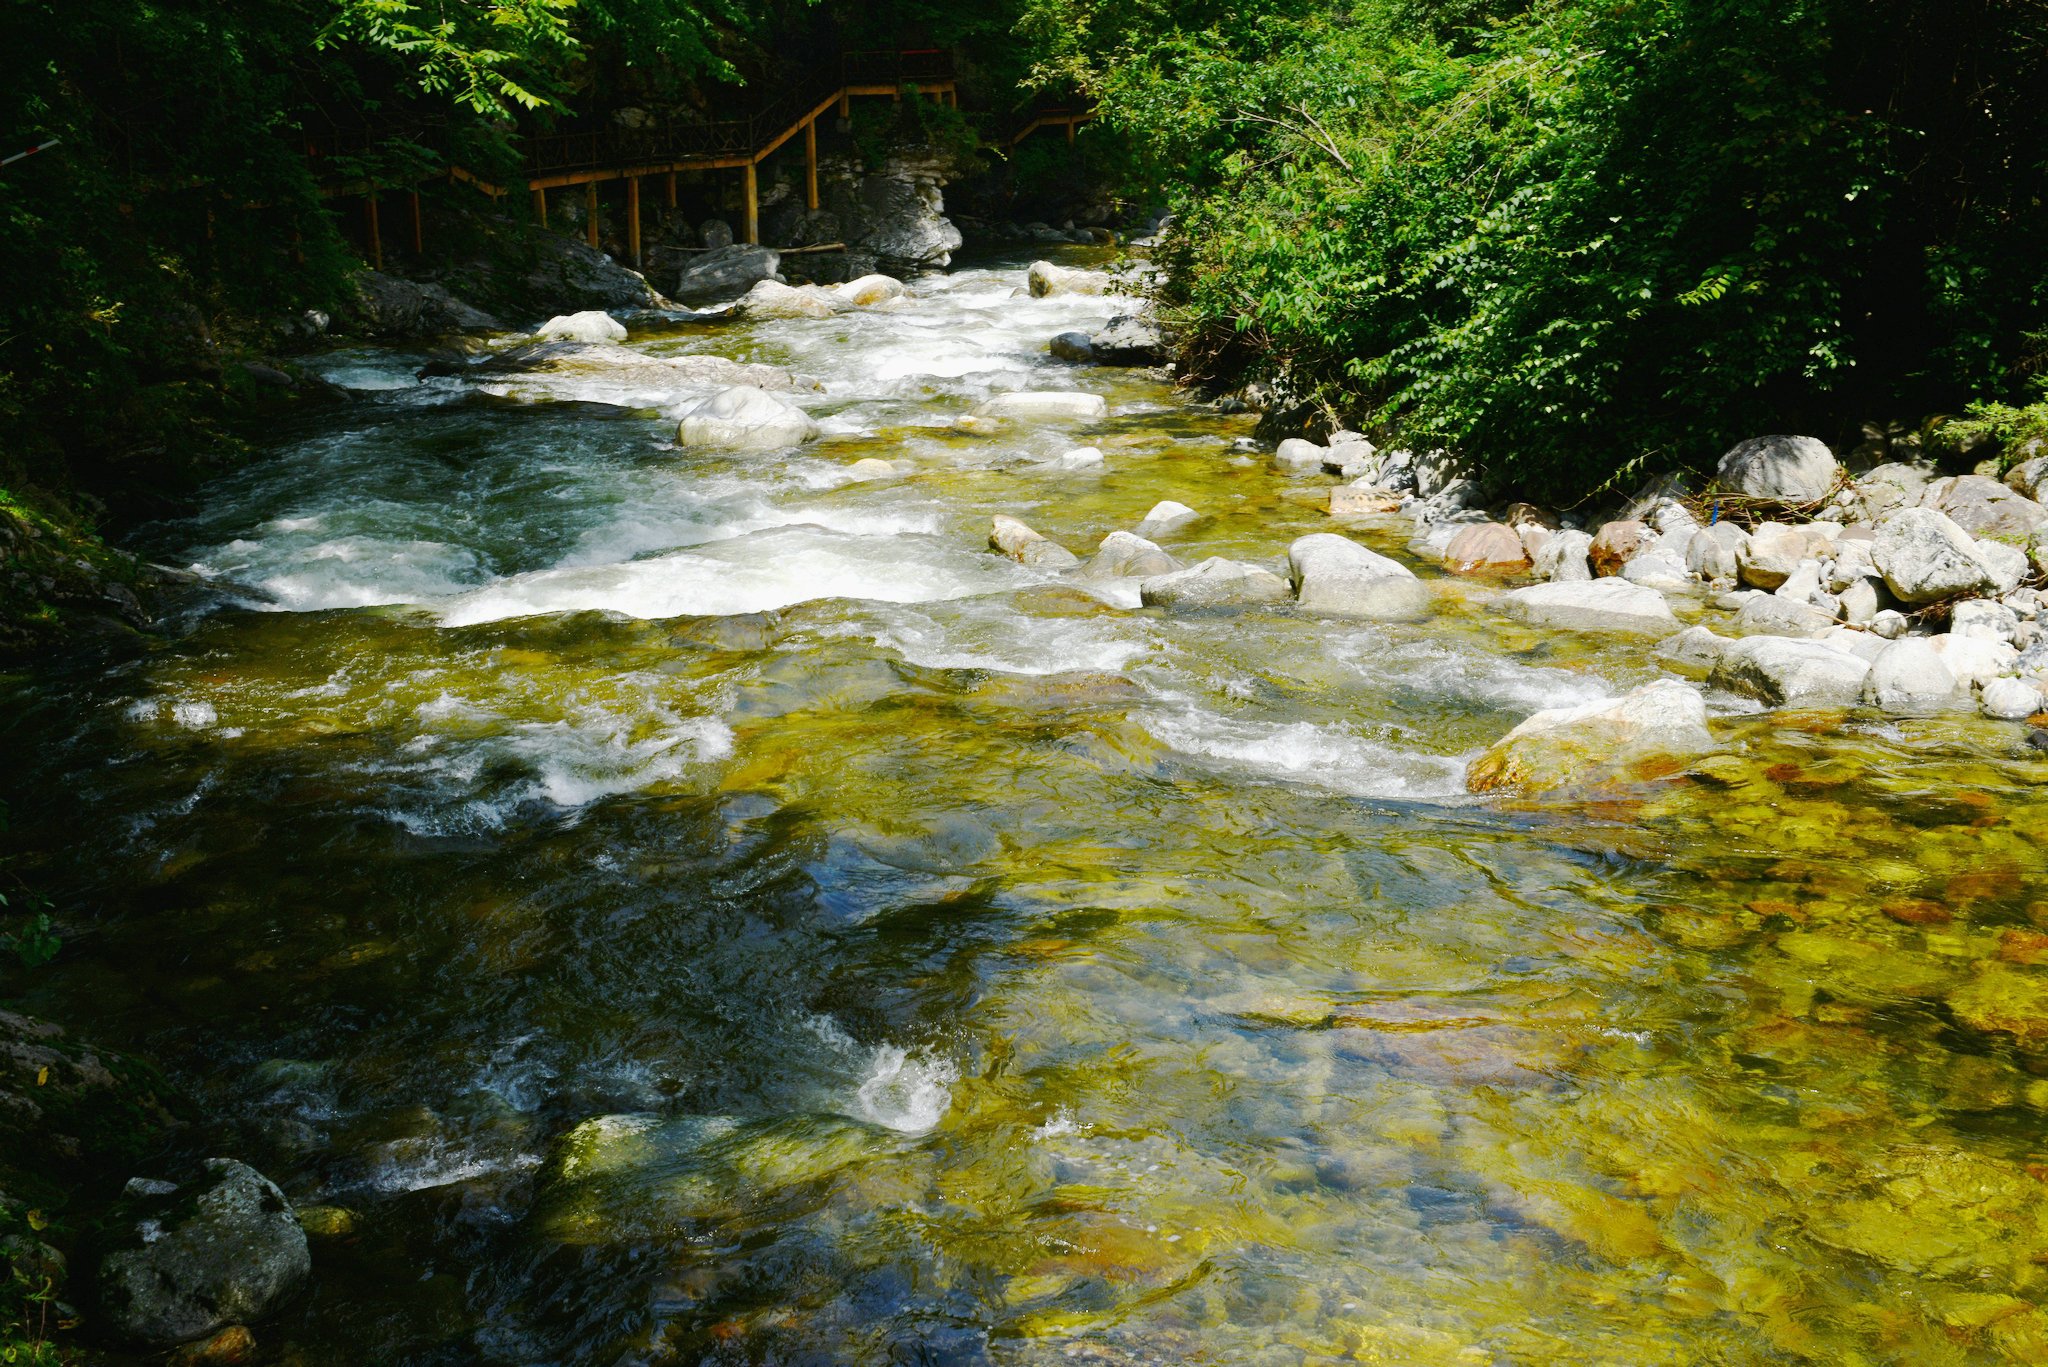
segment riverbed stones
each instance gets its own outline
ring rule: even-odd
[[[1946,515],[1930,508],[1907,508],[1887,515],[1877,526],[1872,548],[1872,559],[1892,594],[1905,604],[1918,605],[1961,594],[1993,590],[1998,579],[1978,555],[1975,541]]]
[[[1403,496],[1381,487],[1351,485],[1334,487],[1330,490],[1328,511],[1332,517],[1358,517],[1388,514],[1398,511],[1403,501]]]
[[[1781,586],[1808,555],[1808,540],[1801,530],[1784,523],[1764,522],[1756,526],[1736,548],[1737,573],[1741,582],[1755,588],[1773,590]]]
[[[1114,280],[1107,272],[1062,267],[1046,261],[1035,261],[1027,269],[1027,285],[1030,295],[1035,298],[1059,295],[1102,295],[1111,292]]]
[[[1100,469],[1105,463],[1104,453],[1097,447],[1076,447],[1065,451],[1052,462],[1055,467],[1066,470]]]
[[[1320,470],[1329,449],[1302,438],[1291,437],[1282,440],[1275,449],[1275,462],[1284,468],[1302,472],[1314,472]]]
[[[96,1286],[108,1329],[120,1339],[144,1345],[167,1346],[208,1335],[228,1324],[258,1320],[299,1288],[311,1270],[307,1240],[281,1190],[255,1170],[231,1158],[208,1159],[200,1176],[165,1193],[131,1195],[117,1212],[109,1250],[100,1261]]]
[[[1430,602],[1429,590],[1407,566],[1370,550],[1346,537],[1328,533],[1316,533],[1297,538],[1289,547],[1288,562],[1298,604],[1303,610],[1325,615],[1385,620],[1407,620],[1427,615]]]
[[[1643,776],[1645,772],[1674,772],[1687,759],[1715,748],[1707,726],[1704,700],[1690,685],[1663,679],[1618,698],[1540,711],[1523,721],[1467,766],[1467,786],[1473,793],[1507,789],[1542,791],[1583,782],[1598,776]]]
[[[1741,546],[1748,540],[1747,534],[1733,524],[1718,523],[1713,526],[1694,530],[1687,539],[1684,555],[1687,571],[1704,579],[1735,579],[1739,572],[1739,554]]]
[[[1980,1032],[2011,1037],[2023,1051],[2039,1055],[2048,1051],[2048,972],[1989,960],[1977,962],[1973,979],[1949,994],[1946,1002],[1958,1022]]]
[[[1828,629],[1834,622],[1833,616],[1807,604],[1773,594],[1759,594],[1746,600],[1737,613],[1733,628],[1742,636],[1769,635],[1792,637],[1813,637]]]
[[[1518,574],[1529,566],[1529,561],[1520,536],[1515,530],[1499,523],[1479,522],[1461,528],[1445,548],[1442,559],[1445,569],[1458,574]]]
[[[624,342],[629,334],[627,328],[607,313],[597,310],[590,310],[568,315],[562,315],[551,318],[534,332],[537,341],[558,340],[591,343]]]
[[[1093,358],[1099,364],[1126,367],[1160,366],[1168,359],[1166,342],[1157,325],[1147,318],[1135,315],[1118,315],[1090,339]]]
[[[805,411],[775,395],[747,386],[734,386],[702,400],[685,410],[678,425],[678,442],[683,445],[759,450],[783,448],[802,444],[818,435],[818,425]]]
[[[1189,568],[1143,581],[1140,586],[1141,602],[1146,606],[1177,610],[1223,609],[1273,605],[1288,601],[1291,596],[1288,582],[1264,568],[1219,557],[1211,557]]]
[[[2012,721],[2023,720],[2041,711],[2044,705],[2044,694],[2038,686],[2025,680],[2011,677],[1998,677],[1984,683],[1981,692],[1981,706],[1983,714],[1994,719]]]
[[[775,277],[780,265],[780,254],[764,245],[728,244],[697,256],[681,271],[675,297],[686,301],[728,299],[741,295],[757,283]]]
[[[1505,614],[1533,625],[1559,627],[1572,630],[1665,636],[1677,631],[1679,624],[1667,601],[1659,591],[1616,578],[1606,578],[1583,582],[1555,582],[1516,589],[1503,596],[1500,605]]]
[[[1071,568],[1081,563],[1078,557],[1064,547],[1050,540],[1020,520],[1006,515],[998,514],[992,517],[989,544],[995,550],[1020,564],[1037,569],[1058,570]]]
[[[1662,544],[1654,544],[1637,553],[1622,566],[1620,577],[1630,582],[1661,590],[1679,590],[1689,587],[1691,576],[1680,553]]]
[[[1180,531],[1198,521],[1201,515],[1194,509],[1174,500],[1163,500],[1152,507],[1138,524],[1135,532],[1142,537],[1155,537]]]
[[[1807,436],[1771,435],[1747,439],[1723,454],[1716,468],[1716,482],[1722,489],[1748,496],[1798,504],[1814,503],[1829,496],[1840,476],[1841,466],[1825,443]]]
[[[1940,656],[1961,685],[1972,688],[1980,688],[1992,680],[2011,671],[2018,657],[2018,651],[2007,642],[1949,634],[1928,638],[1929,644]]]
[[[747,318],[757,320],[815,319],[828,318],[852,306],[829,286],[809,285],[793,286],[773,280],[761,280],[752,286],[739,301],[736,311]]]
[[[2001,603],[1986,599],[1975,599],[1956,604],[1951,613],[1949,634],[2012,642],[2019,630],[2019,619],[2013,609]]]
[[[1152,577],[1173,573],[1184,566],[1154,542],[1127,531],[1115,530],[1104,537],[1095,554],[1086,564],[1083,573],[1090,578],[1107,578]]]
[[[1086,333],[1071,331],[1055,335],[1048,344],[1048,351],[1054,358],[1078,364],[1093,363],[1095,356],[1091,339]]]
[[[1077,391],[1020,391],[995,395],[973,410],[976,417],[1031,422],[1092,422],[1102,420],[1107,414],[1107,403],[1101,396]]]
[[[1775,636],[1752,636],[1732,642],[1717,662],[1709,678],[1714,685],[1780,707],[1838,707],[1858,702],[1870,664],[1820,642]]]
[[[1958,691],[1957,679],[1926,638],[1908,637],[1887,643],[1873,661],[1863,686],[1863,702],[1893,713],[1914,713],[1948,706]]]
[[[1592,537],[1587,554],[1595,575],[1599,577],[1618,575],[1626,562],[1652,542],[1656,535],[1647,524],[1635,519],[1623,519],[1604,523]]]
[[[1657,659],[1675,672],[1698,680],[1707,676],[1731,642],[1704,626],[1693,626],[1659,643],[1655,652]]]
[[[1556,532],[1532,557],[1534,572],[1540,577],[1552,582],[1586,582],[1594,578],[1589,557],[1592,537],[1581,529],[1567,529]]]

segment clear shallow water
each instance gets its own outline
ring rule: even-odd
[[[1080,552],[1168,496],[1207,514],[1168,548],[1265,560],[1324,523],[1319,490],[1232,452],[1245,422],[1188,409],[1156,381],[1047,363],[1046,337],[1108,317],[1113,300],[1018,300],[1022,259],[920,283],[906,305],[838,318],[634,338],[635,347],[787,364],[828,436],[793,456],[673,450],[670,397],[597,376],[526,385],[409,384],[410,357],[356,352],[333,363],[368,398],[211,491],[200,517],[152,532],[152,550],[242,588],[109,677],[8,682],[15,833],[75,922],[59,966],[6,984],[34,1008],[164,1058],[207,1100],[210,1148],[254,1161],[299,1200],[356,1211],[358,1234],[317,1248],[315,1289],[263,1335],[280,1360],[331,1362],[1974,1364],[2048,1360],[2048,1064],[1968,1004],[2048,981],[2041,772],[2012,726],[1760,716],[1715,699],[1723,758],[1663,784],[1526,803],[1465,798],[1464,761],[1533,709],[1621,691],[1657,675],[1640,647],[1534,634],[1489,614],[1487,586],[1446,582],[1428,623],[1344,626],[1290,615],[1165,619],[986,554],[987,515],[1013,511]],[[1107,424],[967,433],[951,423],[992,390],[1071,385],[1110,399]],[[1083,440],[1106,452],[1101,471],[1058,471],[1047,462]],[[908,461],[899,479],[849,482],[860,456]]]

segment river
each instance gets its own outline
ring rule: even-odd
[[[827,319],[674,327],[631,345],[784,365],[822,385],[797,395],[825,435],[793,454],[675,449],[674,396],[599,375],[414,381],[421,355],[366,349],[319,362],[360,399],[278,431],[266,459],[212,486],[198,515],[143,535],[153,556],[246,588],[181,616],[160,646],[114,668],[5,679],[13,840],[60,903],[70,940],[56,965],[0,981],[32,1010],[163,1061],[204,1100],[207,1145],[261,1167],[299,1204],[346,1207],[356,1233],[316,1244],[314,1287],[260,1334],[280,1363],[1535,1364],[1973,1364],[2048,1361],[2048,1067],[2009,1037],[1962,1028],[1946,1001],[1967,987],[2036,991],[2048,948],[2040,768],[2009,725],[1774,715],[1712,697],[1722,755],[1661,782],[1537,801],[1466,796],[1465,762],[1534,709],[1617,694],[1661,675],[1642,646],[1511,625],[1486,607],[1499,586],[1420,569],[1438,597],[1426,622],[1352,625],[1272,610],[1174,617],[988,552],[989,515],[1010,512],[1082,554],[1165,498],[1201,513],[1166,548],[1267,562],[1326,517],[1327,478],[1278,473],[1242,418],[1195,406],[1154,375],[1054,363],[1046,339],[1118,312],[1113,298],[1022,298],[1023,256],[914,282],[909,300]],[[1106,422],[971,430],[958,419],[994,391],[1053,388],[1102,393]],[[904,462],[894,478],[851,480],[859,457]],[[1055,458],[1085,441],[1105,462],[1071,470]],[[1403,555],[1393,519],[1360,537]]]

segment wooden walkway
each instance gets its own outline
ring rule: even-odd
[[[846,120],[856,97],[887,97],[900,101],[906,91],[934,98],[954,110],[960,107],[952,54],[941,49],[850,53],[831,68],[747,118],[548,135],[527,140],[525,182],[537,221],[548,224],[550,191],[583,187],[585,232],[591,247],[599,246],[599,185],[615,181],[624,183],[627,253],[635,269],[642,267],[641,206],[644,181],[659,177],[668,208],[677,205],[679,174],[730,169],[742,171],[742,241],[759,243],[759,165],[801,134],[804,142],[806,207],[819,209],[817,121],[829,113]],[[365,234],[372,265],[381,269],[383,236],[378,193],[382,187],[358,180],[327,185],[322,194],[364,198]],[[1071,145],[1078,125],[1095,117],[1093,110],[1041,109],[998,144],[1007,152],[1042,128],[1063,127]],[[415,253],[423,247],[419,193],[412,189],[405,226]],[[486,182],[460,167],[449,167],[447,175],[496,198],[508,193],[508,187]],[[352,144],[376,141],[364,132],[351,139],[308,144],[310,156],[335,156]]]

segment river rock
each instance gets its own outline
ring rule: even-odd
[[[973,410],[976,417],[1038,422],[1069,421],[1087,422],[1100,421],[1107,415],[1107,405],[1102,396],[1074,391],[1022,391],[995,395]]]
[[[0,1008],[0,1186],[6,1186],[10,1168],[19,1166],[38,1180],[68,1184],[97,1169],[131,1167],[155,1151],[183,1122],[186,1105],[150,1064],[76,1039],[50,1021]]]
[[[409,281],[377,271],[363,269],[350,278],[350,295],[337,311],[335,321],[341,330],[385,340],[407,340],[459,332],[501,331],[503,325],[496,318],[458,298],[440,284]]]
[[[905,297],[908,288],[900,281],[886,274],[872,273],[833,286],[833,292],[846,302],[857,307],[871,307]]]
[[[1781,586],[1808,555],[1808,539],[1799,529],[1782,523],[1764,522],[1756,526],[1736,548],[1738,576],[1742,583],[1765,590],[1773,590]]]
[[[1717,663],[1709,679],[1717,686],[1758,699],[1775,707],[1832,707],[1853,705],[1859,698],[1870,667],[1865,661],[1819,642],[1775,636],[1752,636],[1732,642]]]
[[[1626,562],[1652,542],[1655,535],[1647,524],[1632,518],[1604,523],[1591,539],[1588,555],[1594,574],[1598,577],[1618,575]]]
[[[1679,624],[1667,601],[1658,591],[1617,578],[1606,578],[1585,582],[1553,582],[1516,589],[1503,596],[1499,606],[1510,616],[1530,624],[1584,631],[1613,632],[1665,636],[1677,631]]]
[[[1065,470],[1100,469],[1105,463],[1104,453],[1097,447],[1077,447],[1064,452],[1051,463],[1058,468]]]
[[[1168,358],[1166,343],[1158,327],[1149,319],[1133,315],[1121,315],[1111,319],[1104,329],[1091,338],[1092,353],[1097,363],[1115,366],[1138,367],[1162,365]]]
[[[1045,297],[1064,294],[1101,295],[1111,292],[1114,278],[1106,272],[1066,268],[1044,261],[1036,261],[1027,270],[1027,286],[1032,297]]]
[[[1873,574],[1860,577],[1842,586],[1836,593],[1842,620],[1853,625],[1866,626],[1875,621],[1889,597],[1888,590],[1884,589],[1882,580]]]
[[[1065,332],[1054,336],[1048,345],[1048,351],[1054,358],[1078,364],[1094,363],[1095,357],[1092,340],[1087,334],[1079,332]]]
[[[1981,689],[1982,711],[1986,716],[2001,720],[2023,720],[2043,710],[2044,698],[2042,691],[2034,684],[2018,678],[2000,677],[1986,682]]]
[[[1405,565],[1376,553],[1346,537],[1328,533],[1316,533],[1297,538],[1289,547],[1288,560],[1298,605],[1306,611],[1327,615],[1403,621],[1427,614],[1430,602],[1429,589]]]
[[[893,477],[899,473],[896,466],[890,461],[873,457],[867,457],[854,461],[847,469],[848,477],[855,482],[864,482]]]
[[[1888,515],[1878,524],[1872,547],[1872,558],[1890,591],[1904,603],[1917,605],[1965,593],[1992,591],[1997,579],[1978,556],[1974,540],[1939,510],[1924,508],[1906,508]]]
[[[1937,480],[1925,489],[1920,506],[1940,511],[1965,532],[1975,537],[1998,536],[2025,537],[2048,523],[2048,508],[1994,479],[1979,475],[1965,475]]]
[[[2027,498],[2038,500],[2044,492],[2048,492],[2048,453],[2031,455],[2015,464],[2006,474],[2005,481],[2007,487]],[[2029,445],[2038,448],[2042,444],[2036,441]]]
[[[1704,579],[1735,579],[1739,573],[1739,557],[1741,546],[1748,541],[1748,534],[1731,523],[1718,523],[1713,526],[1694,530],[1687,539],[1684,556],[1687,571]]]
[[[1956,604],[1951,613],[1950,634],[1962,636],[1971,636],[2011,643],[2018,633],[2020,624],[2016,612],[2001,603],[1979,598]]]
[[[1979,688],[2013,669],[2020,653],[2007,642],[1950,634],[1927,638],[1930,647],[1938,653],[1961,686]]]
[[[1991,578],[1991,592],[2001,597],[2014,591],[2030,572],[2030,560],[2028,554],[2016,547],[1999,541],[1986,539],[1975,543],[1975,555]],[[2043,548],[2038,538],[2036,544],[2037,551]]]
[[[1558,532],[1532,557],[1534,572],[1550,582],[1588,582],[1594,577],[1589,556],[1592,538],[1588,533],[1577,529],[1566,529]]]
[[[1690,685],[1663,679],[1618,698],[1540,711],[1523,721],[1468,765],[1467,786],[1473,793],[1507,789],[1541,791],[1583,782],[1596,776],[1641,775],[1645,769],[1671,771],[1681,761],[1715,748],[1707,727],[1704,701]]]
[[[1887,643],[1872,662],[1861,695],[1866,704],[1891,712],[1911,713],[1947,706],[1958,692],[1957,679],[1925,638],[1908,637]]]
[[[1813,437],[1773,435],[1747,439],[1723,454],[1716,468],[1716,482],[1722,489],[1748,496],[1799,504],[1816,503],[1831,494],[1842,469],[1827,445]]]
[[[602,310],[589,310],[573,314],[557,316],[550,319],[535,331],[534,336],[537,341],[559,340],[590,343],[624,342],[628,335],[627,328]]]
[[[792,286],[773,280],[761,280],[752,286],[739,301],[735,312],[750,319],[765,320],[830,317],[852,306],[830,286],[808,285]]]
[[[685,301],[729,300],[745,293],[757,283],[775,278],[780,265],[780,254],[769,247],[752,244],[730,244],[696,256],[683,270],[678,281],[676,297]]]
[[[1275,451],[1275,460],[1280,466],[1297,471],[1315,471],[1320,470],[1329,449],[1301,438],[1286,438],[1279,443]]]
[[[1185,567],[1155,543],[1132,533],[1116,529],[1104,537],[1096,553],[1086,564],[1084,574],[1090,578],[1154,577],[1169,574]]]
[[[1769,635],[1792,637],[1813,637],[1828,629],[1834,622],[1833,616],[1807,604],[1773,594],[1759,594],[1745,601],[1737,613],[1733,628],[1742,636]]]
[[[1081,563],[1078,557],[1059,544],[1051,541],[1018,519],[999,514],[993,517],[989,542],[992,548],[1027,567],[1056,570],[1070,568]]]
[[[1534,523],[1526,522],[1518,525],[1510,524],[1520,540],[1525,554],[1532,567],[1538,557],[1556,534],[1554,530]]]
[[[1704,626],[1694,626],[1660,642],[1655,651],[1656,658],[1674,671],[1692,678],[1706,678],[1731,642]]]
[[[118,1338],[145,1345],[167,1346],[208,1335],[228,1324],[259,1320],[304,1283],[312,1266],[306,1238],[281,1190],[255,1170],[233,1159],[208,1159],[202,1175],[165,1193],[130,1196],[111,1220],[110,1246],[97,1271],[97,1291],[109,1331]]]
[[[1444,549],[1443,562],[1446,569],[1459,574],[1488,573],[1519,573],[1529,567],[1529,561],[1520,536],[1515,530],[1499,523],[1483,522],[1463,527]]]
[[[817,423],[793,404],[759,389],[736,385],[700,401],[684,411],[678,426],[678,443],[687,446],[705,446],[741,449],[773,449],[798,445],[815,437],[819,431]]]
[[[1287,581],[1260,567],[1213,556],[1189,568],[1143,581],[1139,587],[1142,604],[1171,610],[1228,608],[1280,604],[1292,597]]]
[[[1334,517],[1357,517],[1387,514],[1398,511],[1404,497],[1382,487],[1351,485],[1332,487],[1329,496],[1329,514]]]
[[[1619,576],[1629,582],[1659,589],[1685,589],[1691,579],[1681,553],[1660,544],[1654,544],[1633,556],[1623,565]]]
[[[1164,500],[1154,505],[1145,515],[1136,528],[1138,536],[1157,536],[1179,531],[1199,520],[1200,514],[1188,506],[1172,500]]]

